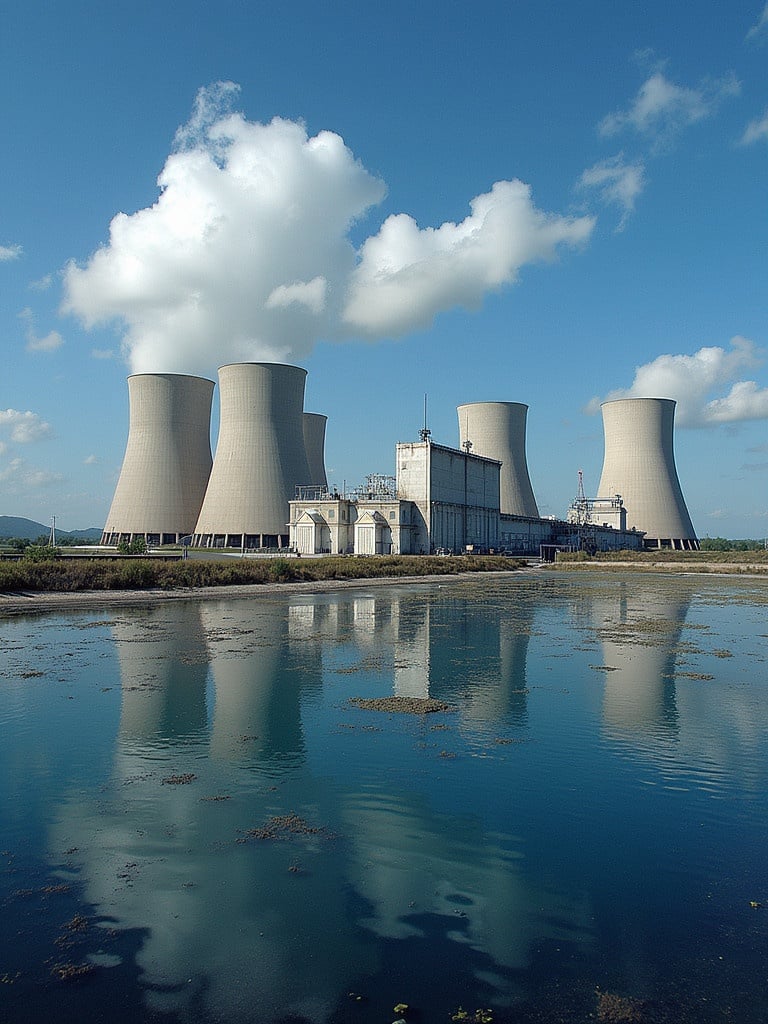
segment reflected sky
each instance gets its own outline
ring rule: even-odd
[[[596,989],[645,1004],[648,1021],[672,1005],[679,1019],[718,1020],[735,999],[742,1022],[763,1020],[766,1008],[762,978],[768,906],[764,861],[768,828],[768,704],[765,699],[768,595],[762,582],[603,576],[576,578],[544,575],[413,587],[389,586],[327,594],[171,603],[99,612],[0,620],[0,698],[4,919],[0,966],[14,1009],[67,1021],[110,1006],[110,1020],[265,1021],[390,1021],[395,1002],[408,1002],[423,1023],[446,1021],[458,1006],[493,1007],[496,1021],[544,1020],[597,1013]],[[352,698],[438,698],[448,710],[426,715],[363,710]],[[90,969],[65,991],[51,966],[63,963]]]

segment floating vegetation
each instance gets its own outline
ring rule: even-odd
[[[27,670],[20,673],[20,677],[24,679],[44,677],[44,672],[39,670]]]
[[[224,794],[219,795],[205,796],[200,797],[201,802],[221,802],[230,800],[232,796]]]
[[[307,820],[293,812],[283,815],[272,816],[264,825],[245,831],[245,837],[260,840],[277,840],[286,839],[295,835],[332,837],[331,833],[323,827],[311,825]]]
[[[196,780],[197,776],[193,773],[184,773],[168,776],[162,780],[162,784],[167,785],[186,785]]]
[[[597,671],[604,672],[609,672],[618,671],[618,668],[614,666],[602,665],[589,665],[590,669]]]
[[[89,963],[77,964],[67,962],[54,965],[50,972],[61,981],[72,981],[79,980],[92,973],[95,969],[94,965]]]
[[[66,894],[70,891],[71,887],[68,883],[60,883],[56,884],[49,884],[36,889],[31,888],[14,890],[11,894],[13,898],[28,898],[37,895],[45,896]]]
[[[727,649],[715,649],[713,652],[714,656],[720,658],[730,658],[734,656],[731,651]]]
[[[62,925],[63,929],[69,932],[82,932],[86,930],[88,926],[88,920],[85,916],[78,914]]]
[[[664,674],[663,678],[686,678],[704,681],[710,681],[714,679],[714,675],[706,673],[701,673],[685,671],[674,671],[676,672]]]
[[[492,1024],[493,1020],[493,1011],[490,1009],[485,1009],[479,1008],[471,1013],[459,1006],[450,1019],[454,1022],[466,1022],[466,1024]]]
[[[641,1024],[646,1019],[643,1010],[643,1005],[640,1001],[608,992],[603,992],[597,989],[597,1020],[606,1024]]]
[[[419,698],[403,696],[392,696],[381,698],[350,698],[348,703],[352,706],[367,710],[386,712],[405,713],[419,715],[441,712],[453,712],[454,707],[442,701],[432,698]]]

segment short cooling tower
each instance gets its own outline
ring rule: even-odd
[[[528,473],[526,454],[526,421],[528,405],[509,402],[483,402],[462,405],[457,408],[459,423],[460,443],[463,448],[467,442],[471,443],[471,453],[493,459],[502,463],[500,474],[500,513],[538,518],[539,513]]]
[[[220,429],[211,475],[195,531],[194,544],[206,547],[280,547],[288,544],[289,501],[294,498],[296,486],[311,483],[304,440],[303,406],[306,369],[275,363],[240,363],[222,366],[219,370],[220,398]]]
[[[210,422],[213,381],[198,377],[174,374],[139,374],[128,377],[129,399],[129,434],[122,469],[102,536],[102,544],[112,544],[142,538],[149,544],[176,543],[183,537],[192,533],[201,507],[211,469]]]
[[[645,547],[669,547],[696,551],[699,546],[681,489],[675,465],[673,440],[675,400],[655,398],[636,398],[611,401],[602,404],[605,445],[604,462],[598,493],[600,497],[620,494],[627,511],[627,526],[645,532]]]
[[[308,483],[327,490],[327,479],[325,465],[325,436],[327,417],[321,414],[304,412],[303,417],[303,431],[310,476]]]

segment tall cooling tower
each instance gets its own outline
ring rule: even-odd
[[[672,399],[637,398],[612,401],[602,404],[605,445],[603,468],[597,496],[620,494],[627,511],[627,525],[646,533],[645,546],[697,550],[699,546],[683,495],[675,466],[673,438],[675,403]]]
[[[210,420],[214,382],[200,377],[174,374],[138,374],[128,377],[129,399],[129,434],[121,472],[102,536],[102,543],[111,544],[142,537],[150,544],[175,543],[193,531],[202,503],[211,469]]]
[[[526,457],[526,421],[528,405],[509,402],[483,402],[462,405],[458,407],[460,442],[463,447],[469,440],[472,453],[502,462],[500,474],[500,513],[538,518],[539,513],[529,476]]]
[[[220,400],[220,429],[211,475],[195,531],[194,544],[207,547],[238,547],[249,548],[284,545],[288,543],[289,501],[294,497],[296,486],[311,483],[304,440],[303,406],[306,369],[275,363],[240,363],[222,366],[219,370]]]
[[[327,489],[327,480],[325,464],[325,436],[327,417],[321,414],[304,412],[303,417],[303,432],[310,476],[308,482],[313,485]]]

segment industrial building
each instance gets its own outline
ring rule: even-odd
[[[601,496],[620,495],[627,511],[627,525],[645,533],[645,547],[699,550],[699,544],[686,505],[676,470],[674,452],[674,417],[676,404],[672,399],[650,398],[635,398],[611,401],[602,404],[605,445],[604,461],[598,491]]]
[[[215,456],[211,459],[210,422],[213,381],[176,374],[141,374],[128,377],[130,404],[129,434],[123,466],[101,542],[108,545],[143,537],[150,546],[190,540],[195,547],[250,551],[287,548],[300,553],[416,554],[437,552],[502,551],[518,554],[545,553],[560,549],[619,550],[652,547],[698,548],[675,470],[673,448],[674,401],[662,399],[635,399],[604,403],[605,455],[599,498],[586,499],[582,493],[565,520],[540,517],[527,466],[525,444],[527,405],[510,402],[475,403],[458,406],[459,448],[433,442],[425,423],[419,441],[396,443],[396,476],[368,476],[366,484],[347,495],[329,491],[324,456],[326,416],[303,411],[306,369],[288,364],[252,362],[225,365],[219,369],[220,427]]]
[[[401,442],[396,445],[396,478],[369,478],[370,485],[347,496],[309,489],[290,502],[290,546],[302,554],[411,554],[503,551],[515,554],[554,554],[555,550],[576,550],[586,545],[595,550],[641,549],[644,535],[637,531],[592,524],[587,528],[561,520],[503,514],[500,509],[501,461],[434,443],[424,430],[420,442]]]
[[[101,544],[114,545],[142,538],[150,545],[177,543],[194,529],[209,479],[212,463],[210,439],[211,406],[214,382],[204,378],[174,374],[139,374],[128,377],[129,403],[129,434],[121,472],[101,539]]]

